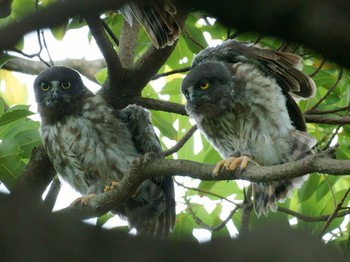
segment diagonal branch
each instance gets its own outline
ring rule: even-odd
[[[95,39],[102,53],[107,65],[108,74],[108,78],[105,84],[105,87],[108,88],[111,86],[116,86],[115,83],[117,83],[123,70],[121,63],[117,54],[105,31],[104,27],[100,20],[99,16],[96,15],[92,16],[86,16],[85,19],[86,20],[91,32]]]

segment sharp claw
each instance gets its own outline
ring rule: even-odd
[[[104,187],[104,192],[107,192],[113,189],[114,189],[118,186],[118,182],[114,181],[112,181],[109,185]]]
[[[237,168],[237,166],[239,166],[241,171],[245,169],[250,161],[254,162],[247,156],[244,155],[237,158],[233,157],[230,157],[224,160],[219,161],[213,170],[212,174],[214,175],[212,176],[218,176],[219,174],[219,170],[220,170],[222,166],[224,166],[226,170],[230,170],[232,172],[236,170]]]
[[[212,172],[212,173],[214,176],[218,176],[219,174],[219,172],[222,166],[225,164],[226,160],[222,160],[218,162]]]

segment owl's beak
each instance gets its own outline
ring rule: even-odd
[[[58,87],[54,85],[51,90],[51,92],[48,100],[45,101],[46,106],[54,106],[61,102],[62,102],[62,97],[59,91],[59,89]]]
[[[197,94],[193,92],[193,88],[189,88],[184,94],[187,100],[187,102],[191,107],[195,109],[199,107],[204,101],[203,96],[201,94]]]

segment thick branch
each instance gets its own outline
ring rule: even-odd
[[[160,100],[149,98],[138,97],[130,101],[131,103],[135,103],[148,109],[154,110],[158,110],[166,112],[174,113],[182,115],[187,115],[184,105],[172,102]]]
[[[265,1],[255,0],[248,1],[236,0],[220,0],[214,1],[206,0],[198,1],[178,0],[179,3],[202,10],[206,10],[215,17],[220,19],[226,25],[235,27],[243,31],[253,31],[268,35],[276,36],[289,41],[295,41],[315,50],[327,57],[345,66],[350,67],[350,56],[348,51],[350,46],[350,34],[348,33],[348,26],[350,23],[350,17],[346,10],[350,10],[350,1],[344,1],[312,0],[307,1],[303,0],[284,1],[276,0],[269,0]]]
[[[72,207],[59,211],[62,213],[78,212],[79,217],[84,218],[98,216],[118,207],[130,197],[145,179],[153,177],[165,176],[187,176],[198,179],[210,181],[243,179],[253,182],[267,182],[288,179],[304,175],[313,172],[318,172],[336,175],[350,174],[350,160],[337,160],[329,158],[334,152],[334,148],[319,154],[309,156],[301,160],[280,165],[272,166],[257,166],[250,164],[242,173],[236,172],[233,174],[228,171],[223,171],[221,175],[213,177],[212,172],[214,165],[204,164],[186,160],[174,160],[153,158],[148,155],[135,161],[134,162],[129,173],[118,183],[118,189],[99,195],[94,198],[83,208]]]
[[[168,46],[164,48],[160,49],[156,49],[152,44],[143,56],[138,59],[133,70],[133,74],[136,79],[137,77],[137,85],[132,87],[134,93],[140,93],[144,87],[156,74],[160,67],[164,65],[165,61],[166,61],[173,51],[176,45],[176,42],[172,46]],[[183,28],[188,14],[186,10],[179,8],[177,14],[176,18],[180,27]]]
[[[0,50],[8,49],[14,46],[21,38],[24,35],[39,28],[44,28],[58,25],[67,19],[79,15],[97,14],[107,10],[115,10],[120,8],[127,0],[112,1],[108,0],[102,0],[98,1],[94,0],[67,0],[65,1],[59,1],[35,13],[30,14],[18,22],[12,23],[0,30]]]
[[[96,82],[95,74],[99,71],[106,66],[106,65],[103,59],[92,60],[78,59],[67,59],[60,61],[55,61],[53,64],[63,66],[70,67],[77,70],[90,80]],[[39,61],[35,61],[18,57],[16,57],[9,60],[2,68],[12,71],[33,75],[36,75],[46,68],[48,68],[43,63]]]
[[[118,79],[123,70],[118,56],[104,29],[102,22],[100,20],[99,16],[95,15],[91,16],[86,16],[85,18],[87,22],[91,32],[95,39],[102,53],[107,65],[108,75],[108,79],[105,87],[108,88],[111,86],[115,86],[118,82]]]
[[[15,186],[11,192],[12,195],[26,194],[29,198],[35,201],[39,201],[42,195],[49,184],[53,178],[57,174],[51,162],[46,153],[46,151],[43,146],[39,146],[33,150],[30,160],[24,172]]]
[[[133,67],[135,54],[136,42],[139,30],[140,25],[135,20],[135,22],[132,27],[128,24],[126,20],[124,20],[122,29],[120,39],[119,51],[118,54],[123,67],[129,69]]]
[[[329,124],[334,125],[343,125],[350,124],[350,116],[332,116],[314,115],[304,115],[305,119],[307,123]]]

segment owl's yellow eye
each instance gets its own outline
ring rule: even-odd
[[[71,83],[68,81],[65,81],[61,82],[61,87],[64,89],[69,89],[71,87]]]
[[[201,82],[199,85],[202,90],[206,90],[209,86],[209,83],[207,82]]]
[[[41,83],[41,89],[46,92],[47,91],[48,91],[50,87],[50,83],[46,82],[42,82],[44,83]]]

